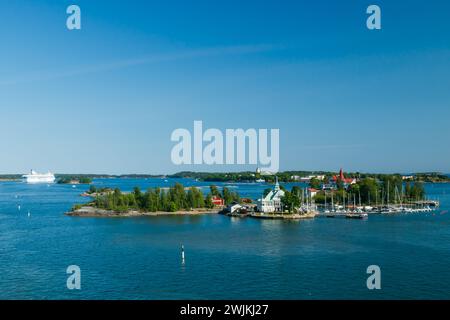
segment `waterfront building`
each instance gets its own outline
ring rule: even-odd
[[[218,196],[213,196],[212,199],[212,203],[216,206],[224,206],[224,199],[223,199]]]
[[[338,182],[342,182],[344,188],[347,189],[350,185],[358,183],[356,178],[346,178],[344,174],[342,167],[339,172],[339,175],[335,175],[330,179],[329,183],[323,183],[322,186],[322,190],[336,190],[338,187]]]
[[[266,171],[262,170],[261,168],[257,168],[256,171],[256,175],[259,176],[271,176],[275,174],[274,172]]]
[[[320,190],[318,190],[314,188],[308,188],[308,191],[311,198],[314,198],[319,191]]]
[[[283,210],[282,206],[281,199],[285,194],[283,190],[281,190],[281,189],[278,182],[278,178],[276,176],[276,182],[274,187],[266,196],[261,199],[258,199],[257,205],[258,209],[258,211],[265,213],[282,212]]]
[[[238,211],[242,209],[243,207],[243,206],[236,202],[234,202],[227,206],[227,207],[226,211],[230,213],[233,213]]]
[[[323,190],[330,190],[337,189],[338,183],[342,181],[344,188],[349,188],[347,187],[358,182],[356,178],[346,178],[344,174],[343,169],[341,168],[338,176],[334,175],[328,184],[324,184],[322,187]]]
[[[301,177],[297,175],[293,175],[295,176],[291,176],[291,179],[295,181],[298,181],[308,183],[313,179],[317,179],[321,181],[322,181],[325,179],[325,175],[312,175]]]
[[[343,183],[345,187],[352,184],[356,184],[356,179],[354,178],[346,178],[344,174],[343,170],[341,167],[339,174],[339,176],[333,176],[332,181],[336,184],[340,181]]]

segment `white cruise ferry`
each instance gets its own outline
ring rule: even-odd
[[[38,173],[33,170],[30,170],[32,171],[28,174],[22,176],[24,182],[29,183],[54,183],[55,181],[55,175],[50,172],[44,174]]]

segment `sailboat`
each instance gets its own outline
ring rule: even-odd
[[[395,209],[390,206],[390,201],[389,197],[390,193],[390,188],[389,179],[387,182],[387,189],[385,193],[386,197],[386,206],[384,203],[384,196],[382,193],[382,203],[381,208],[379,213],[384,214],[390,214],[395,213]]]
[[[345,216],[346,213],[345,196],[344,194],[342,198],[343,203],[342,206],[342,210],[339,205],[337,209],[336,209],[333,202],[332,209],[333,213],[333,217],[336,217]]]
[[[354,194],[353,197],[353,209],[352,211],[348,211],[346,215],[346,218],[356,219],[360,219],[367,218],[368,216],[368,214],[359,208],[356,207],[356,199]]]
[[[324,212],[327,218],[328,217],[333,218],[335,217],[334,213],[327,208],[327,203],[326,190],[325,193],[325,208]],[[333,193],[332,195],[332,200],[333,198]],[[333,199],[332,202],[333,204]],[[333,208],[333,205],[332,206]]]

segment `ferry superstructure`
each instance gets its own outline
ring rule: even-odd
[[[55,181],[55,176],[51,172],[45,173],[39,173],[33,170],[31,170],[31,172],[22,176],[24,182],[29,183],[54,183]]]

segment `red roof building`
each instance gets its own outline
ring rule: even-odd
[[[314,197],[320,190],[313,188],[308,188],[308,191],[311,197]]]
[[[212,199],[212,203],[216,206],[224,206],[224,200],[221,198],[217,196],[213,196]]]
[[[339,176],[333,176],[332,180],[336,183],[339,181],[343,182],[345,184],[354,184],[356,183],[356,179],[352,178],[345,178],[343,171],[343,170],[341,167],[339,174]]]

